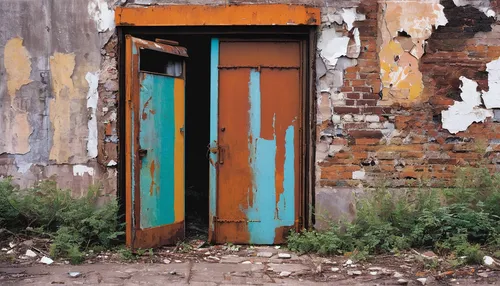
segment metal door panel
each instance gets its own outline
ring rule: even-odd
[[[125,166],[126,178],[126,201],[127,245],[133,248],[144,248],[155,247],[166,244],[173,244],[184,237],[184,77],[184,71],[181,77],[176,77],[165,74],[139,70],[142,49],[155,50],[162,53],[178,56],[187,56],[186,50],[181,47],[146,41],[126,36],[126,84],[127,104],[125,123],[126,127],[125,150],[127,162]]]
[[[296,225],[299,207],[297,198],[299,193],[300,179],[298,175],[300,171],[300,96],[301,92],[300,61],[300,53],[296,42],[283,43],[255,42],[245,43],[247,47],[252,47],[244,60],[234,56],[242,46],[240,42],[225,42],[220,44],[220,62],[224,61],[224,65],[219,65],[218,77],[218,163],[217,167],[218,177],[216,199],[216,214],[212,222],[215,233],[214,241],[220,243],[229,241],[235,243],[268,244],[282,243],[288,231]],[[284,51],[297,51],[279,56],[276,52],[278,46]],[[269,55],[278,58],[273,61]]]
[[[220,43],[220,61],[219,65],[222,67],[230,66],[235,67],[239,67],[260,66],[264,67],[268,66],[281,67],[300,67],[300,44],[297,42],[290,42],[264,41],[260,42],[244,41],[232,42],[224,41]]]

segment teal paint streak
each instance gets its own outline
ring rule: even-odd
[[[256,139],[260,137],[261,129],[261,104],[260,81],[260,73],[253,68],[250,73],[249,89],[250,103],[250,134],[252,139]]]
[[[219,38],[212,38],[211,45],[210,82],[210,147],[216,147],[218,139],[218,89],[219,73],[218,69],[219,61]],[[209,163],[209,204],[211,216],[216,216],[217,171],[216,167],[213,164],[219,160],[217,154],[210,153],[210,158],[212,163]],[[211,225],[212,229],[214,226],[212,223]]]
[[[292,226],[294,222],[294,147],[293,143],[294,131],[293,126],[288,126],[286,134],[285,168],[284,192],[280,197],[278,204],[276,206],[276,190],[275,186],[276,168],[276,155],[277,147],[276,136],[274,133],[274,140],[269,140],[260,138],[261,126],[261,103],[260,80],[260,72],[252,69],[250,73],[249,90],[250,111],[249,112],[250,125],[249,136],[249,148],[250,154],[249,163],[251,167],[253,176],[253,185],[252,190],[253,196],[253,200],[246,212],[248,223],[248,231],[250,235],[250,243],[255,244],[273,244],[275,239],[275,229],[282,226]],[[275,121],[276,121],[275,114],[273,122],[273,129],[276,130]]]
[[[132,54],[135,55],[137,54],[137,48],[135,44],[133,42],[132,45]]]
[[[140,227],[144,229],[174,223],[175,219],[174,190],[175,183],[174,178],[175,167],[174,162],[175,137],[174,82],[174,78],[145,73],[141,85],[140,95],[139,116],[141,116],[141,125],[139,137],[140,148],[147,150],[147,154],[142,159],[140,173]],[[151,176],[151,167],[154,162],[155,167],[153,176]]]

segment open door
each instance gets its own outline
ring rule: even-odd
[[[126,86],[125,147],[126,160],[125,164],[126,184],[126,242],[129,247],[142,249],[175,243],[184,237],[184,207],[184,123],[185,77],[185,60],[188,56],[186,48],[178,46],[176,42],[157,39],[155,43],[126,35],[126,61],[125,82]]]

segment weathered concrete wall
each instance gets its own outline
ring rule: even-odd
[[[112,10],[107,10],[107,3],[102,1],[26,0],[3,0],[0,4],[0,109],[0,129],[2,133],[0,140],[0,176],[13,176],[14,182],[22,186],[31,185],[38,180],[50,177],[55,177],[61,187],[70,188],[77,194],[85,191],[90,184],[102,183],[107,193],[116,193],[116,170],[107,167],[108,158],[101,158],[105,153],[101,150],[109,148],[104,141],[104,121],[116,121],[116,97],[109,103],[103,101],[108,97],[106,81],[110,76],[115,82],[118,76],[109,74],[116,73],[116,54],[112,56],[115,64],[108,64],[101,53],[114,31]],[[113,117],[107,114],[112,109]],[[118,89],[111,85],[113,92]],[[112,159],[116,160],[116,150]]]
[[[355,194],[382,183],[392,187],[412,187],[424,181],[433,186],[450,185],[459,166],[486,164],[493,172],[500,168],[500,67],[500,26],[495,15],[500,11],[500,3],[495,0],[269,0],[216,0],[108,0],[67,1],[63,0],[5,0],[0,3],[0,78],[0,129],[4,135],[0,138],[0,175],[12,175],[21,186],[29,185],[37,180],[55,175],[62,186],[71,187],[76,193],[83,192],[90,183],[103,182],[107,193],[115,193],[118,137],[116,124],[118,99],[117,50],[113,24],[113,7],[120,5],[136,6],[153,5],[202,4],[210,5],[284,3],[322,7],[322,24],[318,31],[316,74],[317,78],[317,164],[316,209],[320,226],[324,218],[355,215],[354,201]]]

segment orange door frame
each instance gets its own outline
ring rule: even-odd
[[[117,7],[115,11],[115,22],[117,27],[179,27],[210,26],[214,27],[231,26],[288,26],[317,26],[321,23],[320,16],[320,9],[306,6],[281,4],[257,4],[255,5],[222,5],[218,6],[198,5],[180,5],[137,7]],[[302,145],[308,150],[306,158],[302,157],[302,169],[307,180],[303,186],[308,192],[305,196],[308,203],[314,205],[314,187],[315,175],[314,171],[315,157],[315,141],[316,133],[314,120],[315,116],[314,100],[310,100],[309,106],[303,105],[304,119],[303,125],[305,138],[302,138]],[[305,71],[303,75],[308,87],[304,89],[304,95],[314,96],[315,92],[315,79],[314,68],[311,73]],[[313,32],[309,35],[309,67],[314,66],[315,37]],[[314,224],[314,216],[310,207],[306,207],[307,211],[303,215],[308,218],[298,224],[304,227],[310,223]],[[122,155],[121,160],[126,159]]]

